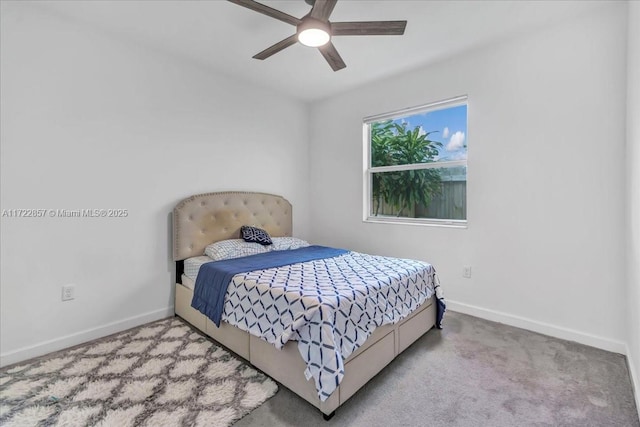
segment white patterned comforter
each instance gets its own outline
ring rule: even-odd
[[[305,372],[307,379],[313,377],[321,401],[326,400],[339,385],[344,375],[344,360],[359,347],[378,326],[397,322],[407,316],[436,292],[437,280],[433,267],[426,262],[369,255],[355,252],[349,252],[341,256],[234,275],[227,291],[222,318],[227,322],[264,339],[280,349],[290,340],[298,340],[298,348],[307,365]]]

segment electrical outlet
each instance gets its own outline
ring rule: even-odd
[[[463,269],[463,277],[466,278],[471,278],[471,266],[464,266]]]
[[[66,301],[75,299],[75,285],[71,284],[69,285],[64,285],[62,288],[62,301]]]

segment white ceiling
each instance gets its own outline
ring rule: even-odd
[[[305,101],[320,99],[362,84],[448,57],[487,43],[556,23],[599,6],[603,2],[589,1],[469,1],[339,0],[331,16],[331,21],[386,20],[408,20],[407,28],[404,36],[349,36],[335,37],[333,42],[347,65],[345,69],[334,73],[317,50],[296,44],[263,61],[252,59],[253,55],[294,33],[295,27],[223,0],[104,1],[50,0],[37,5],[119,37],[193,61],[218,72],[254,82]],[[311,8],[302,0],[271,1],[263,0],[264,4],[298,17],[305,15]]]

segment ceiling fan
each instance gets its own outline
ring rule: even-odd
[[[304,45],[318,48],[333,70],[337,71],[346,67],[346,65],[331,41],[332,36],[371,35],[400,35],[404,34],[407,21],[371,21],[349,22],[330,22],[329,18],[338,0],[304,0],[312,6],[311,12],[300,19],[253,0],[227,0],[231,2],[287,23],[296,26],[296,33],[275,44],[253,56],[253,58],[263,60],[288,47],[298,42]]]

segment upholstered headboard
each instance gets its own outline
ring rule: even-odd
[[[185,199],[176,205],[173,211],[173,257],[176,262],[190,257],[202,255],[207,245],[220,240],[239,238],[239,230],[242,225],[252,225],[265,229],[272,237],[291,236],[292,230],[292,208],[290,203],[281,196],[263,193],[247,192],[215,192],[195,195]]]

